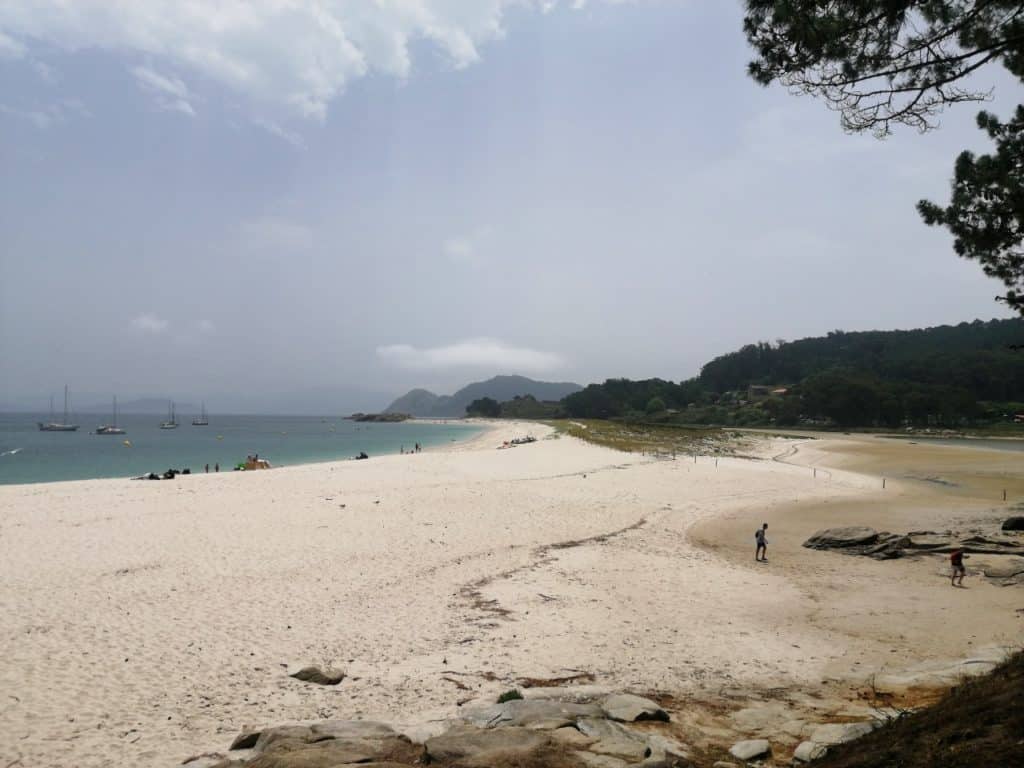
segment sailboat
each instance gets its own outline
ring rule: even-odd
[[[160,424],[160,429],[176,429],[178,425],[175,419],[175,410],[173,401],[170,401],[168,419]]]
[[[95,434],[100,435],[122,435],[126,434],[125,430],[117,426],[117,405],[116,394],[113,398],[113,408],[112,425],[103,425],[96,428]]]
[[[192,419],[192,426],[205,426],[209,425],[208,417],[205,408],[205,403],[203,403],[201,409],[201,415]]]
[[[68,388],[65,384],[64,391],[64,407],[63,418],[61,422],[54,422],[52,397],[51,396],[50,421],[46,423],[38,422],[39,431],[68,432],[78,431],[78,425],[70,424],[68,420]]]

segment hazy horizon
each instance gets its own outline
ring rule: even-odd
[[[823,103],[756,85],[747,77],[741,3],[543,2],[411,0],[403,5],[259,2],[216,10],[216,24],[165,0],[67,5],[51,0],[12,0],[0,7],[0,202],[0,409],[43,407],[68,383],[82,408],[121,399],[172,397],[226,412],[318,414],[325,410],[374,410],[416,386],[442,395],[502,372],[585,385],[611,377],[686,379],[712,358],[758,340],[796,339],[836,330],[907,329],[1014,315],[992,300],[1002,286],[954,254],[948,232],[923,225],[913,207],[920,198],[946,201],[955,158],[962,149],[988,150],[973,118],[981,107],[1007,117],[1019,87],[997,67],[981,71],[977,84],[995,87],[993,103],[949,109],[940,130],[921,136],[903,129],[885,141],[845,135]]]

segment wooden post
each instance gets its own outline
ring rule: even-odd
[[[1005,488],[1003,491],[1003,501],[1005,502],[1007,499],[1007,492]]]
[[[886,485],[886,479],[884,478],[883,477],[882,488],[885,489]]]

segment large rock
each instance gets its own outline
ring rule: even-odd
[[[1011,516],[1004,521],[1001,527],[1002,530],[1007,531],[1024,531],[1024,516]]]
[[[741,741],[734,744],[729,751],[732,756],[744,761],[749,761],[770,754],[771,750],[770,743],[765,739],[754,739]]]
[[[519,727],[509,727],[493,729],[482,729],[466,725],[455,727],[441,735],[427,740],[425,746],[427,755],[431,761],[444,762],[464,761],[468,757],[475,764],[486,765],[490,762],[508,756],[517,756],[521,759],[550,743],[549,737],[544,733],[536,730]]]
[[[863,737],[872,731],[874,727],[871,723],[859,722],[860,723],[828,724],[819,726],[814,729],[809,740],[818,744],[828,746],[845,743]]]
[[[601,708],[610,719],[622,722],[630,722],[651,720],[665,722],[669,722],[669,716],[656,702],[639,696],[628,694],[617,694],[607,697],[601,704]]]
[[[345,677],[345,673],[340,671],[330,669],[322,670],[319,667],[313,666],[303,668],[296,672],[289,675],[291,677],[301,681],[330,686],[338,685]]]
[[[229,750],[249,749],[255,746],[262,731],[245,728],[243,729],[230,745]]]
[[[603,709],[595,704],[582,704],[549,700],[513,700],[484,708],[469,710],[461,714],[461,719],[480,728],[488,728],[512,726],[551,730],[574,725],[582,717],[603,717]]]
[[[1024,582],[1024,557],[1013,555],[974,555],[965,563],[972,570],[978,570],[988,579],[1000,584],[1005,585]]]
[[[631,761],[642,760],[652,755],[652,750],[643,735],[630,730],[618,723],[601,718],[581,718],[576,725],[579,731],[594,740],[586,749],[592,753],[609,755]]]
[[[362,763],[417,756],[422,750],[414,747],[407,739],[396,734],[389,726],[374,721],[357,721],[331,720],[305,725],[280,726],[262,730],[254,746],[258,755],[244,765],[256,768],[329,768],[348,763]]]
[[[371,762],[383,757],[378,750],[366,745],[345,740],[327,740],[311,744],[287,740],[276,742],[272,747],[245,763],[247,768],[333,768],[340,765]]]
[[[878,539],[878,532],[872,528],[860,526],[845,527],[826,529],[817,532],[805,542],[802,546],[813,549],[840,549],[855,546],[874,544]]]
[[[804,741],[799,744],[794,752],[794,759],[803,762],[810,762],[822,758],[828,751],[826,746],[817,743],[813,741]]]

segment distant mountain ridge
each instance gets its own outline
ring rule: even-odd
[[[539,401],[557,401],[583,388],[579,385],[571,382],[545,382],[514,375],[501,375],[482,382],[471,383],[451,395],[437,395],[425,389],[414,389],[394,401],[387,407],[386,412],[398,412],[420,417],[461,417],[466,415],[466,406],[480,398],[488,397],[500,402],[511,400],[516,396],[531,395]]]

